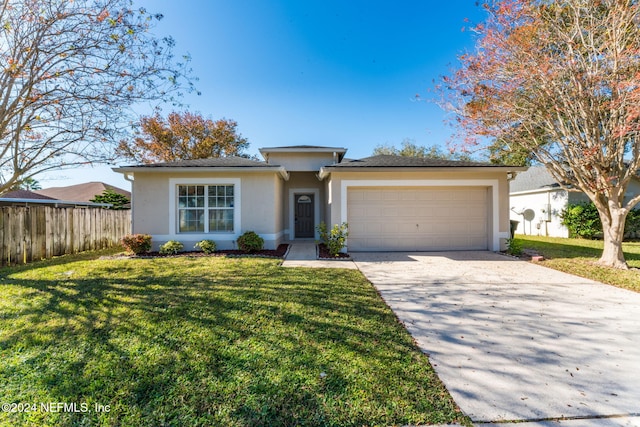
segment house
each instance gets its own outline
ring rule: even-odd
[[[8,199],[19,199],[40,200],[56,200],[54,198],[39,194],[29,190],[21,189],[17,189],[19,190],[14,190],[3,193],[0,197]]]
[[[348,251],[501,250],[509,235],[508,179],[513,172],[527,170],[521,167],[497,166],[485,163],[391,156],[384,155],[355,160],[345,159],[346,148],[301,145],[259,149],[264,161],[233,157],[190,160],[113,168],[132,182],[133,232],[153,235],[154,248],[169,240],[178,240],[188,248],[204,238],[214,240],[220,248],[233,248],[236,240],[244,231],[254,231],[264,238],[266,248],[274,248],[283,241],[318,238],[316,227],[320,222],[331,224],[349,223]]]
[[[510,182],[510,212],[511,220],[520,222],[514,232],[522,234],[558,237],[569,237],[569,230],[562,224],[561,213],[570,204],[589,202],[589,198],[582,192],[568,191],[557,182],[545,166],[532,166],[527,171],[519,173],[515,179]],[[635,195],[640,194],[640,181],[633,179],[627,190],[626,200]]]
[[[56,187],[32,191],[35,193],[59,200],[82,202],[90,202],[97,195],[101,195],[106,189],[125,196],[130,200],[131,198],[131,192],[102,182],[89,182],[70,186]]]
[[[102,208],[109,207],[110,204],[96,203],[85,201],[75,201],[61,200],[28,190],[14,190],[0,195],[0,206],[40,206],[63,207]]]

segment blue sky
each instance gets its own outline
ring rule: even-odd
[[[238,121],[238,131],[250,141],[250,154],[257,154],[260,147],[304,144],[348,147],[348,158],[366,157],[379,144],[398,144],[407,137],[422,145],[446,145],[452,131],[444,124],[445,114],[436,104],[415,101],[416,93],[428,98],[435,81],[456,64],[456,55],[473,48],[472,33],[461,28],[484,18],[483,12],[474,0],[429,1],[425,0],[365,1],[309,0],[135,0],[137,5],[165,15],[154,31],[157,35],[172,35],[176,41],[175,54],[191,54],[193,72],[200,80],[195,84],[202,95],[189,95],[183,100],[189,109],[215,119],[224,117]],[[129,189],[129,184],[107,166],[54,173],[37,178],[45,188],[99,180]]]

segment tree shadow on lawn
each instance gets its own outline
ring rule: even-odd
[[[524,248],[538,251],[547,258],[593,258],[598,259],[602,254],[602,248],[595,248],[568,243],[552,242],[542,242],[527,239],[527,236],[519,236],[515,238],[523,240],[523,244]],[[635,251],[624,250],[625,259],[628,261],[640,261],[640,244],[632,243],[631,244],[639,246]]]
[[[96,264],[88,274],[60,276],[50,279],[19,278],[32,268],[22,268],[3,277],[0,286],[17,292],[16,304],[0,313],[1,391],[7,401],[86,402],[110,405],[109,413],[8,414],[11,420],[70,425],[93,424],[156,425],[163,424],[294,425],[302,423],[347,425],[446,422],[461,416],[419,349],[368,283],[356,272],[284,270],[273,264],[253,273],[241,260],[227,270],[183,270],[177,275],[169,267],[159,272],[157,264],[130,265],[125,262]]]

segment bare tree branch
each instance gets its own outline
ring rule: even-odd
[[[181,62],[175,61],[172,52],[174,41],[169,37],[159,39],[150,32],[162,15],[151,14],[144,9],[134,9],[130,0],[5,0],[0,3],[0,193],[25,177],[30,177],[47,170],[113,160],[116,143],[129,135],[134,116],[132,107],[139,102],[172,102],[177,105],[183,89],[193,90],[187,57]]]

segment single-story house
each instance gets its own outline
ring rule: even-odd
[[[532,166],[527,171],[519,173],[515,179],[510,182],[510,210],[511,220],[520,222],[514,232],[522,234],[556,237],[569,237],[569,231],[561,222],[561,213],[570,204],[589,202],[589,198],[583,192],[568,191],[558,183],[545,166]],[[640,181],[632,179],[627,190],[626,201],[640,193]]]
[[[97,182],[91,182],[59,187],[53,187],[37,190],[33,190],[34,193],[60,200],[64,200],[80,202],[89,202],[95,198],[95,196],[103,194],[105,190],[109,190],[126,197],[131,201],[131,192],[103,182]]]
[[[238,237],[246,231],[254,231],[264,238],[266,248],[276,248],[281,242],[318,238],[317,226],[321,221],[330,226],[347,222],[349,231],[347,250],[355,251],[502,250],[509,235],[509,181],[514,172],[527,170],[522,167],[498,166],[486,163],[382,155],[353,160],[345,159],[347,149],[338,147],[286,146],[259,149],[265,161],[235,157],[189,160],[113,168],[132,182],[133,233],[152,234],[154,248],[169,240],[178,240],[189,248],[202,239],[213,239],[220,248],[233,248]]]
[[[106,208],[112,206],[108,204],[85,201],[61,200],[28,190],[13,190],[0,195],[0,206],[40,206],[63,207],[90,208]]]

